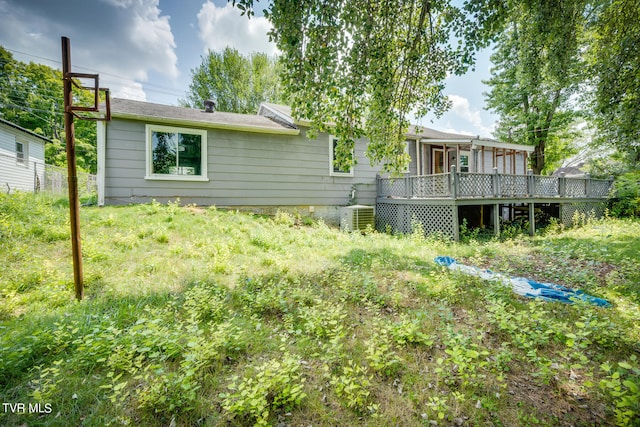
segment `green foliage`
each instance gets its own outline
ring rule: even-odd
[[[271,58],[263,53],[253,53],[247,56],[243,56],[234,48],[227,47],[221,52],[215,52],[209,51],[202,61],[201,65],[192,71],[192,81],[185,99],[180,102],[185,106],[200,109],[204,108],[204,101],[212,99],[216,102],[216,109],[220,111],[250,114],[256,114],[261,102],[269,102],[280,103],[284,102],[283,92],[278,74],[282,64],[275,58]]]
[[[408,345],[421,345],[429,347],[433,344],[433,338],[424,332],[424,327],[422,323],[423,315],[411,316],[405,314],[396,322],[390,326],[389,334],[397,345],[401,346]]]
[[[285,211],[278,210],[274,218],[275,223],[277,224],[289,226],[294,226],[296,222],[296,218],[291,214]]]
[[[330,376],[330,383],[334,388],[336,394],[340,400],[346,407],[361,412],[367,410],[375,412],[376,407],[371,404],[370,395],[371,377],[368,373],[368,369],[356,363],[352,360],[348,360],[342,367],[341,372]],[[329,368],[325,367],[325,371]]]
[[[465,242],[469,242],[477,240],[480,232],[480,228],[472,228],[468,226],[467,218],[463,218],[462,222],[459,229],[459,237],[460,241]]]
[[[355,140],[366,135],[370,142],[366,153],[373,164],[384,163],[391,172],[399,173],[405,169],[409,159],[404,149],[410,113],[422,118],[430,112],[440,116],[450,105],[443,93],[444,81],[450,73],[462,73],[472,62],[471,45],[452,40],[465,32],[461,20],[462,11],[446,2],[430,2],[427,7],[423,1],[373,2],[362,0],[339,3],[328,0],[315,0],[302,3],[270,2],[264,13],[273,26],[270,35],[282,53],[283,73],[283,86],[292,106],[294,117],[311,121],[310,137],[325,130],[338,138],[335,166],[345,170],[355,163],[352,153]],[[254,0],[233,1],[248,17],[253,14]]]
[[[584,68],[580,65],[579,44],[585,23],[585,0],[574,0],[553,3],[543,2],[508,2],[501,16],[504,27],[497,37],[497,46],[491,58],[494,65],[491,78],[486,83],[491,87],[486,96],[487,106],[499,115],[500,119],[496,133],[502,140],[536,146],[531,158],[531,167],[535,174],[553,171],[565,157],[575,153],[567,141],[571,139],[571,126],[578,116],[571,102],[571,97],[577,90],[584,77],[579,73]]]
[[[620,217],[636,217],[640,216],[640,171],[626,173],[617,177],[614,185],[613,195],[610,206],[610,211],[613,216]]]
[[[450,386],[459,386],[463,387],[470,386],[477,387],[484,383],[486,376],[484,372],[489,363],[488,358],[489,352],[481,348],[468,337],[448,330],[444,343],[446,356],[436,359],[437,366],[434,371],[443,378],[444,383]]]
[[[392,347],[392,342],[389,335],[389,331],[385,328],[377,327],[371,337],[364,342],[365,350],[365,357],[370,368],[374,371],[386,376],[390,377],[397,374],[400,370],[402,366],[402,361],[395,350]]]
[[[601,145],[607,147],[614,147],[627,155],[627,162],[636,169],[640,161],[640,110],[638,106],[640,99],[640,83],[635,70],[636,64],[640,63],[640,53],[636,47],[640,44],[640,0],[614,0],[603,4],[597,11],[593,26],[592,42],[589,47],[589,71],[593,77],[592,82],[593,91],[592,106],[597,127],[597,137]]]
[[[640,222],[610,218],[540,236],[469,244],[377,234],[343,233],[318,221],[313,227],[290,227],[290,221],[171,203],[81,209],[85,263],[86,299],[79,305],[73,298],[68,241],[49,238],[58,229],[68,228],[66,207],[53,198],[30,194],[0,195],[0,275],[0,391],[6,402],[51,402],[55,415],[0,413],[0,424],[7,425],[215,425],[292,424],[336,424],[399,425],[452,424],[555,425],[558,419],[548,408],[548,396],[575,409],[565,419],[577,425],[591,425],[594,410],[600,423],[632,425],[637,417],[637,363],[633,358],[639,341],[640,297],[637,289]],[[567,305],[519,298],[504,284],[453,274],[434,265],[433,257],[445,253],[472,265],[564,284],[608,299],[614,307],[602,308],[581,304]],[[569,390],[591,403],[586,410],[561,390]],[[258,234],[267,246],[251,243]],[[163,234],[168,240],[161,244],[155,239]],[[611,366],[609,371],[600,367],[606,360]]]
[[[615,404],[615,409],[616,425],[621,426],[633,426],[640,418],[640,370],[636,355],[631,356],[629,361],[622,361],[617,363],[617,370],[608,362],[603,363],[600,367],[606,374],[606,378],[602,379],[599,384],[601,390],[608,394]]]
[[[45,147],[45,160],[47,164],[62,166],[67,164],[64,148],[64,127],[63,84],[61,71],[52,68],[45,65],[33,63],[25,63],[15,60],[10,52],[0,45],[0,117],[22,127],[51,139],[53,143],[47,143]],[[90,121],[76,120],[74,127],[78,167],[84,171],[95,174],[97,170],[96,137],[96,129],[95,122]],[[93,105],[93,95],[88,91],[76,90],[74,94],[74,102],[78,105]]]
[[[229,393],[220,393],[223,408],[233,417],[237,416],[246,417],[257,425],[269,425],[269,419],[276,412],[280,410],[290,411],[304,400],[307,396],[304,390],[305,379],[299,371],[300,361],[288,353],[277,360],[270,360],[251,370],[241,379],[237,376],[232,377],[228,385]]]

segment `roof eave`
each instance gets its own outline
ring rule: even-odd
[[[4,124],[15,129],[40,139],[46,143],[51,143],[54,142],[50,139],[42,135],[40,135],[28,129],[24,128],[9,121],[4,119],[0,118],[0,123]]]
[[[469,139],[455,138],[457,139],[444,139],[422,138],[420,142],[443,144],[470,144],[474,147],[481,146],[495,148],[499,148],[520,151],[525,151],[530,153],[534,151],[534,147],[529,145],[515,144],[486,139],[480,139],[470,136]]]
[[[193,120],[153,116],[138,114],[118,112],[112,112],[112,118],[119,118],[143,121],[149,121],[166,123],[174,125],[195,126],[211,129],[218,129],[250,132],[267,134],[298,135],[300,131],[297,129],[281,129],[268,127],[237,124],[221,123]]]

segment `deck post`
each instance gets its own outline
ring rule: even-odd
[[[493,220],[494,234],[497,238],[500,234],[500,211],[499,204],[494,204],[493,209]]]
[[[451,166],[451,172],[450,176],[451,184],[451,196],[454,200],[455,199],[457,198],[459,182],[459,177],[456,169],[456,165],[455,164]]]
[[[561,197],[565,197],[566,195],[566,182],[565,173],[560,171],[560,175],[558,179],[558,186],[559,196]]]
[[[587,197],[591,197],[592,195],[592,183],[590,173],[586,173],[585,176],[585,196]]]
[[[534,179],[533,170],[529,169],[527,172],[527,194],[530,198],[535,196],[535,183]]]
[[[531,202],[530,204],[529,202],[529,232],[530,236],[534,236],[535,234],[535,203]]]
[[[492,185],[493,197],[499,197],[501,192],[500,189],[500,185],[498,172],[498,168],[494,166],[493,170],[492,181]]]
[[[407,176],[404,177],[405,197],[408,198],[412,198],[412,192],[411,177]]]

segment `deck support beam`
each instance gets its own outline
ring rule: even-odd
[[[499,238],[500,232],[500,205],[498,204],[494,204],[493,209],[493,219],[494,235]]]
[[[529,202],[529,232],[530,236],[534,236],[535,234],[535,203],[531,202],[530,204]]]

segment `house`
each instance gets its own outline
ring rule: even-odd
[[[404,177],[393,179],[381,176],[381,165],[371,165],[365,154],[367,139],[358,139],[353,153],[358,164],[348,170],[341,170],[333,165],[335,137],[323,132],[313,139],[307,137],[309,122],[294,119],[289,107],[264,102],[256,115],[220,112],[207,108],[200,110],[113,98],[111,104],[111,122],[98,122],[98,201],[100,205],[174,200],[179,198],[182,202],[250,210],[260,213],[274,213],[279,209],[322,218],[331,223],[339,223],[341,206],[354,205],[376,206],[377,226],[403,232],[410,231],[413,208],[405,207],[410,203],[434,214],[415,216],[433,225],[425,228],[457,236],[460,203],[459,196],[470,192],[479,206],[479,200],[502,198],[502,194],[489,193],[496,178],[506,191],[508,177],[520,177],[527,182],[527,160],[534,147],[502,143],[489,139],[440,132],[426,128],[412,127],[407,134],[407,150],[412,160]],[[486,217],[499,218],[487,209]]]
[[[260,213],[275,213],[277,209],[290,210],[297,209],[301,215],[311,215],[338,222],[339,207],[355,203],[375,205],[377,168],[372,167],[364,156],[366,141],[357,141],[356,155],[359,165],[351,170],[338,170],[332,167],[333,140],[326,133],[313,140],[306,137],[306,128],[289,121],[270,118],[267,113],[253,115],[191,109],[115,98],[111,103],[111,122],[98,123],[98,188],[99,204],[116,204],[174,200],[179,197],[182,202],[250,210]]]
[[[19,191],[38,191],[44,186],[45,160],[45,143],[50,142],[47,138],[0,118],[0,191],[8,192]]]

